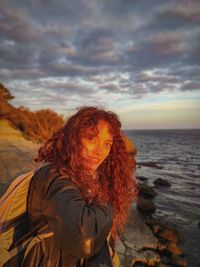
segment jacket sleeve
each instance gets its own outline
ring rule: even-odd
[[[98,252],[103,245],[108,235],[112,225],[113,215],[113,209],[110,205],[102,206],[94,202],[87,204],[83,199],[80,190],[72,185],[69,179],[58,177],[49,187],[43,201],[42,211],[44,218],[48,223],[54,233],[57,240],[61,248],[67,252],[79,258],[89,258]]]

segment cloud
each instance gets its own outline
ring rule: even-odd
[[[193,82],[185,82],[180,88],[181,91],[187,91],[196,90],[200,90],[200,81],[196,82],[195,81]]]
[[[0,2],[0,80],[13,90],[13,94],[20,97],[19,103],[31,99],[30,105],[39,106],[42,102],[54,105],[53,101],[60,102],[60,110],[70,103],[74,107],[77,103],[93,101],[92,103],[110,104],[111,100],[124,101],[125,98],[140,99],[151,94],[159,94],[163,92],[186,91],[199,91],[200,51],[199,41],[200,31],[199,24],[200,20],[199,11],[200,4],[196,1],[176,0],[163,1],[159,0],[144,0],[128,1],[116,0],[72,1],[60,0],[56,1],[36,0],[28,2],[10,0]],[[41,94],[41,101],[33,100]]]
[[[146,72],[144,71],[140,73],[139,72],[137,79],[140,82],[156,82],[171,83],[175,83],[180,81],[179,79],[174,76],[170,76],[166,74],[155,74],[150,72]]]
[[[153,12],[153,15],[148,26],[148,28],[154,31],[173,31],[178,29],[180,30],[184,28],[190,28],[197,27],[199,22],[200,22],[200,13],[199,15],[200,4],[196,1],[168,1],[168,3],[161,4],[156,7]]]
[[[23,10],[20,9],[8,6],[1,2],[0,6],[1,10],[0,27],[1,36],[3,37],[7,40],[12,40],[15,42],[30,42],[39,40],[42,34],[42,30],[38,24],[30,17],[26,10],[22,9]]]

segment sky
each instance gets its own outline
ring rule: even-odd
[[[67,117],[75,113],[77,108],[84,105],[97,106],[116,112],[121,120],[123,129],[155,129],[200,128],[200,1],[188,0],[72,0],[0,0],[0,82],[5,85],[16,98],[10,102],[16,106],[24,106],[34,110],[50,108]]]

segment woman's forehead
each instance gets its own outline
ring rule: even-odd
[[[113,137],[113,136],[110,130],[111,127],[109,123],[108,122],[103,120],[99,120],[98,124],[97,125],[98,131],[100,136],[103,136],[109,139],[112,139]]]
[[[89,134],[98,135],[99,133],[103,133],[109,135],[111,137],[113,136],[112,132],[112,128],[110,124],[107,121],[103,120],[98,120],[97,124],[95,125],[93,125],[84,129],[83,133],[85,134]]]

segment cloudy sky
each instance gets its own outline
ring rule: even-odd
[[[123,129],[193,128],[200,128],[200,2],[196,0],[76,0],[10,0],[6,1],[0,0],[0,80],[11,92],[16,98],[11,102],[16,106],[22,105],[34,110],[45,108],[50,108],[69,117],[79,107],[83,105],[97,105],[116,112],[122,121]]]

